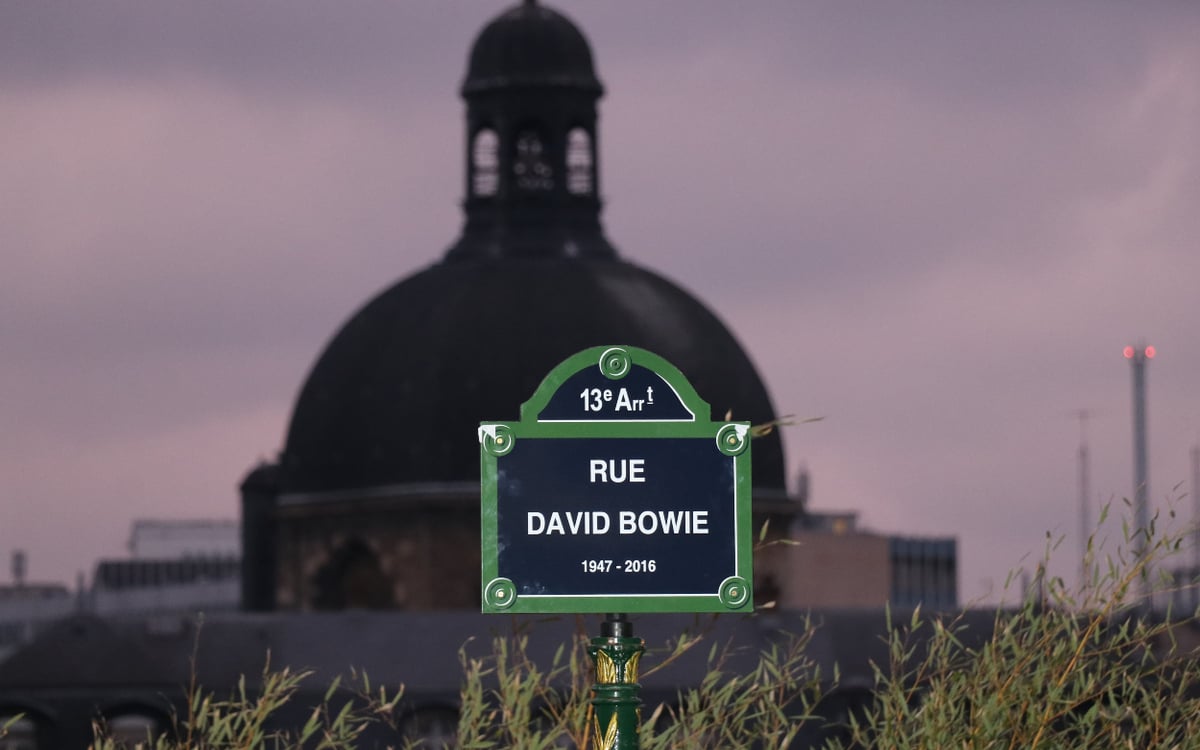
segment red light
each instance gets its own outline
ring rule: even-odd
[[[1134,355],[1135,351],[1132,346],[1126,346],[1123,351],[1124,357],[1128,359],[1132,359]]]
[[[1148,359],[1152,359],[1155,355],[1156,351],[1153,346],[1147,346],[1144,350],[1145,357]]]

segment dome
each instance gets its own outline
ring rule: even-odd
[[[462,88],[463,95],[467,96],[492,89],[514,86],[558,86],[578,88],[599,93],[602,87],[594,71],[591,50],[585,37],[569,19],[552,9],[527,1],[506,11],[483,28],[472,46],[467,75]]]
[[[444,261],[395,284],[370,301],[343,326],[315,364],[297,401],[281,461],[283,492],[315,492],[395,485],[479,481],[477,429],[480,420],[517,420],[520,405],[532,395],[543,377],[565,358],[592,345],[635,345],[660,355],[680,369],[721,420],[729,410],[735,419],[762,422],[776,417],[766,390],[736,339],[701,302],[662,277],[622,260],[510,259]],[[778,432],[754,441],[754,487],[784,491],[784,461]]]

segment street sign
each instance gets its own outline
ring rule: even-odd
[[[554,368],[521,409],[519,422],[485,422],[480,425],[481,465],[482,610],[490,613],[747,611],[752,610],[750,424],[745,422],[711,422],[709,408],[678,369],[656,355],[633,346],[613,346],[585,349]]]

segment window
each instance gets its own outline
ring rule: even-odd
[[[566,162],[567,170],[567,188],[569,193],[573,195],[591,195],[593,191],[593,166],[592,141],[588,132],[582,128],[576,127],[568,133]]]
[[[37,750],[36,724],[26,716],[17,719],[14,715],[0,715],[0,750]]]
[[[433,750],[452,750],[457,747],[456,735],[458,718],[457,712],[449,708],[433,707],[418,709],[410,714],[403,722],[401,727],[402,737],[406,742],[417,743],[417,747]]]
[[[378,557],[372,548],[362,539],[351,538],[338,547],[329,558],[314,574],[313,583],[314,595],[312,607],[322,610],[338,610],[350,608],[375,609],[386,609],[394,607],[392,580],[383,570]]]
[[[141,747],[146,748],[151,747],[160,730],[159,723],[156,718],[143,713],[123,713],[112,716],[107,723],[108,734],[117,745],[132,748]]]
[[[540,135],[532,130],[525,130],[518,135],[515,146],[515,156],[513,169],[516,185],[520,190],[531,192],[539,192],[552,190],[554,185],[553,178],[553,170],[548,161],[545,145]]]
[[[472,194],[479,197],[489,197],[494,195],[498,192],[499,184],[499,169],[498,150],[499,140],[495,131],[487,127],[477,132],[473,140],[471,157],[472,169]]]

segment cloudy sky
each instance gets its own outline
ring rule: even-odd
[[[1093,411],[1088,427],[1095,504],[1131,493],[1130,377],[1120,349],[1141,337],[1159,349],[1149,373],[1151,494],[1158,508],[1190,491],[1189,451],[1200,435],[1200,5],[1188,2],[732,2],[560,0],[559,6],[589,34],[604,83],[600,140],[608,233],[627,258],[663,273],[710,304],[737,334],[765,378],[780,412],[827,418],[784,433],[791,472],[811,471],[814,508],[859,510],[863,527],[882,532],[959,537],[963,599],[998,598],[1007,573],[1051,535],[1065,535],[1060,570],[1070,576],[1077,542],[1077,409]],[[309,366],[344,319],[377,290],[437,259],[460,228],[463,106],[456,94],[473,34],[507,3],[459,0],[334,3],[321,0],[0,3],[0,556],[27,549],[32,579],[71,582],[99,557],[123,555],[132,518],[237,517],[236,485],[252,464],[279,451],[293,401]]]

